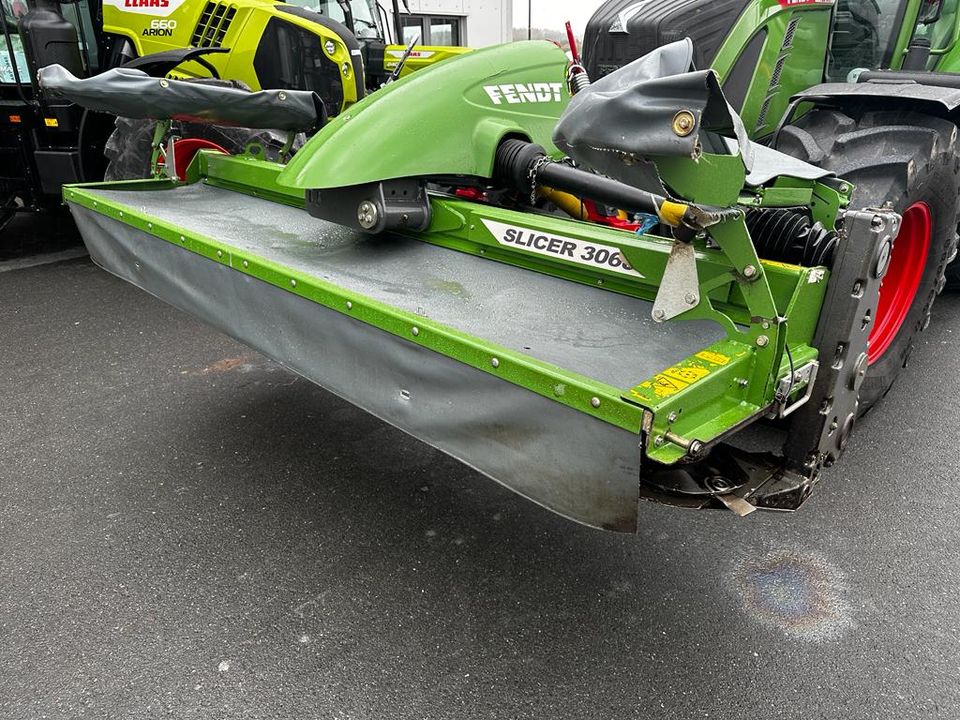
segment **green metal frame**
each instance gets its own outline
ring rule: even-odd
[[[766,413],[774,402],[777,381],[818,356],[811,344],[828,280],[828,271],[759,260],[741,216],[710,229],[712,237],[695,240],[702,302],[676,319],[712,320],[725,330],[727,337],[649,378],[639,378],[631,387],[617,388],[457,331],[452,328],[352,293],[308,274],[293,271],[204,235],[161,222],[132,206],[104,200],[98,189],[136,189],[146,192],[164,192],[180,185],[166,178],[132,182],[65,187],[65,200],[114,218],[168,242],[466,364],[647,439],[646,456],[663,464],[677,463],[689,455],[685,439],[711,444]],[[432,226],[424,233],[410,235],[421,241],[650,301],[656,297],[674,240],[650,235],[645,236],[545,214],[534,215],[434,194]],[[204,151],[188,169],[188,182],[201,182],[296,207],[304,207],[303,193],[277,182],[282,166],[246,156],[237,157]],[[643,269],[639,277],[502,245],[485,223],[495,222],[617,249],[632,267]],[[804,383],[797,383],[793,396],[804,392]]]

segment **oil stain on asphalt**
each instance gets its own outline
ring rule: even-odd
[[[819,642],[839,639],[853,624],[842,575],[836,568],[821,558],[809,554],[791,551],[777,551],[758,558],[752,557],[741,560],[731,572],[732,588],[740,596],[749,615],[764,625],[778,629],[794,639]]]

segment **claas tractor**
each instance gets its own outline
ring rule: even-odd
[[[141,181],[68,186],[63,192],[95,263],[260,351],[287,367],[556,513],[593,527],[629,532],[641,529],[647,500],[685,508],[792,511],[801,507],[854,440],[858,418],[881,400],[903,370],[956,250],[958,183],[955,76],[934,70],[957,34],[939,32],[954,17],[946,4],[907,2],[892,16],[832,1],[634,2],[592,24],[584,61],[547,42],[525,42],[477,51],[397,81],[329,122],[290,158],[201,150],[181,172]],[[47,69],[39,78],[47,93],[105,105],[111,89]],[[308,98],[292,93],[261,122],[294,126],[311,122]],[[173,117],[192,101],[186,93],[166,108]]]
[[[402,36],[399,0],[393,2],[394,27],[388,23],[385,9],[372,0],[306,0],[288,3],[243,0],[0,0],[0,227],[16,212],[60,205],[61,184],[125,174],[146,172],[144,154],[149,159],[153,125],[121,123],[114,138],[114,118],[44,96],[36,81],[37,70],[55,63],[81,79],[121,66],[155,76],[225,84],[251,91],[267,89],[300,89],[313,91],[323,107],[321,122],[340,113],[389,80],[462,52],[464,48],[429,47],[406,48],[391,41]],[[241,149],[250,135],[239,131],[191,127],[232,150]]]

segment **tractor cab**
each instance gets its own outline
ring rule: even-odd
[[[64,183],[101,178],[103,172],[102,143],[109,126],[104,120],[68,103],[45,98],[39,93],[36,83],[37,69],[58,62],[79,77],[90,77],[102,69],[107,54],[94,9],[88,0],[60,3],[53,0],[0,0],[0,227],[9,219],[15,206],[38,206],[58,202],[59,187]]]
[[[850,74],[857,71],[888,69],[919,72],[937,70],[946,57],[953,56],[958,38],[958,21],[960,17],[960,0],[840,0],[835,8],[827,75],[828,80],[836,82],[854,79]]]

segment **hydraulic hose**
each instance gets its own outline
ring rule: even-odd
[[[508,139],[501,143],[496,153],[495,178],[519,191],[533,195],[542,187],[547,187],[633,213],[653,213],[669,226],[701,230],[722,221],[738,211],[705,207],[677,202],[618,181],[576,168],[568,164],[552,160],[541,146],[518,139]]]

